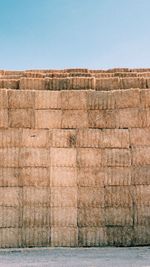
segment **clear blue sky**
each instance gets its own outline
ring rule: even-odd
[[[99,69],[117,67],[150,67],[150,0],[0,0],[0,69],[8,69],[59,68],[82,67],[95,68]]]

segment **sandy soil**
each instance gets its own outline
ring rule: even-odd
[[[16,249],[14,250],[10,249],[4,250],[0,250],[0,267],[29,267],[27,266],[34,267],[48,267],[46,266],[55,267],[102,267],[112,267],[110,266],[117,267],[150,267],[150,247],[139,247],[137,248],[45,248],[39,249],[35,248],[31,249]]]

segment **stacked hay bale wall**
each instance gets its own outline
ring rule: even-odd
[[[0,247],[63,246],[117,246],[150,245],[150,88],[150,69],[115,69],[106,71],[100,70],[76,69],[58,70],[0,71]]]

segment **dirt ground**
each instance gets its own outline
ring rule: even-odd
[[[70,267],[116,267],[150,267],[150,247],[138,247],[136,248],[48,248],[18,249],[14,249],[0,250],[0,267],[35,267]]]

